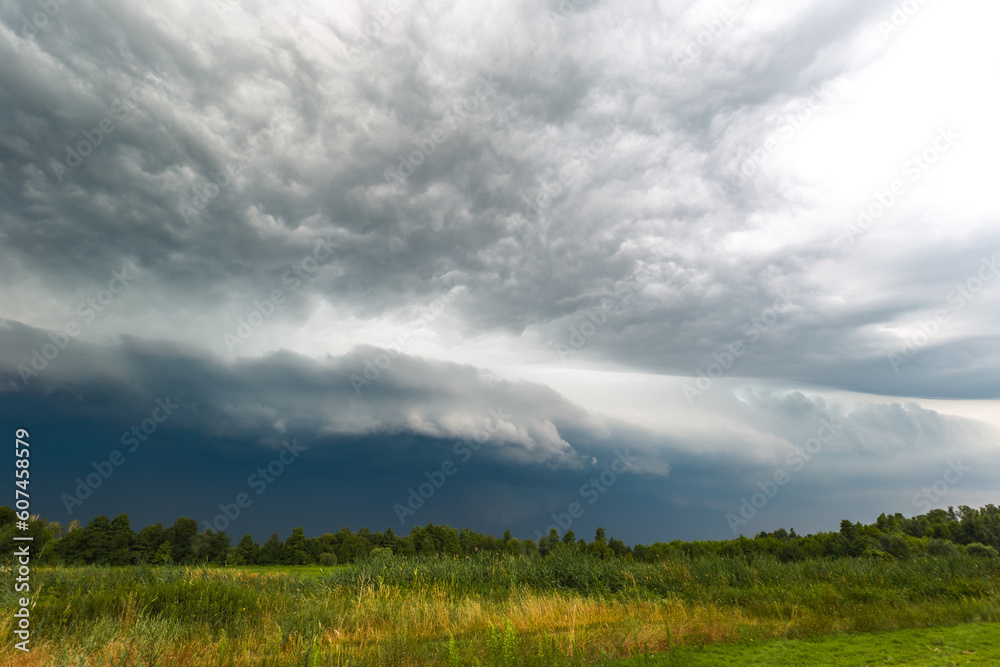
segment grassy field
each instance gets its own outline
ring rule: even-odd
[[[0,664],[35,665],[304,665],[581,665],[667,651],[666,660],[730,650],[738,663],[769,639],[798,639],[781,645],[788,656],[813,641],[832,641],[831,650],[846,651],[846,637],[819,639],[822,634],[869,632],[1000,621],[1000,560],[963,556],[901,560],[840,559],[782,563],[769,559],[680,558],[656,564],[636,564],[581,557],[384,560],[343,567],[264,568],[92,567],[39,569],[35,577],[41,587],[33,613],[33,652],[25,657],[6,651]],[[4,612],[0,625],[9,638],[12,615]],[[5,609],[14,605],[10,584],[1,598]],[[890,641],[870,634],[865,642]]]
[[[704,667],[722,665],[785,667],[808,665],[818,667],[838,666],[893,665],[945,666],[952,665],[1000,665],[1000,624],[972,624],[928,629],[912,629],[864,634],[823,636],[808,640],[778,640],[677,648],[670,652],[653,657],[628,659],[614,662],[614,667]]]

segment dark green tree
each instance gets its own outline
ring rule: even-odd
[[[590,553],[595,556],[602,559],[608,559],[613,555],[611,550],[608,545],[605,535],[605,531],[603,527],[598,527],[595,532],[595,538],[589,549]]]
[[[267,541],[262,546],[259,553],[258,562],[262,565],[272,565],[279,564],[281,558],[283,546],[278,533],[273,533]]]
[[[169,541],[163,541],[153,557],[152,562],[155,565],[168,565],[173,563],[172,552],[172,546]]]
[[[283,545],[280,559],[282,564],[291,565],[301,565],[308,564],[310,561],[306,548],[306,539],[304,535],[304,529],[301,527],[295,527],[292,532]]]
[[[190,564],[195,562],[195,554],[193,548],[195,537],[198,533],[198,526],[196,520],[186,517],[179,517],[171,527],[167,529],[165,539],[171,542],[173,563],[182,564]]]
[[[235,548],[235,556],[239,564],[250,565],[254,565],[258,563],[259,555],[261,549],[259,545],[250,534],[245,534],[240,540]]]
[[[429,532],[425,532],[421,539],[418,550],[418,554],[423,555],[433,555],[438,553],[436,543],[433,537]]]
[[[157,523],[144,527],[136,537],[134,551],[133,549],[135,562],[139,563],[152,562],[153,557],[157,552],[160,546],[166,539],[165,532],[161,523]]]
[[[136,536],[131,527],[128,515],[123,513],[114,518],[111,522],[108,529],[108,556],[107,560],[108,564],[120,566],[134,564],[135,558],[133,550],[136,540]]]

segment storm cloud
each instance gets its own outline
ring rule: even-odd
[[[659,4],[591,2],[388,3],[168,3],[74,0],[64,3],[0,3],[0,414],[6,427],[32,429],[49,441],[39,511],[66,519],[62,495],[167,395],[181,408],[73,516],[126,511],[149,520],[208,515],[292,437],[306,449],[245,520],[246,531],[286,530],[307,520],[314,531],[398,522],[392,506],[448,459],[462,466],[414,518],[531,534],[628,449],[635,459],[579,521],[588,532],[601,523],[628,540],[728,536],[726,518],[828,423],[838,429],[743,529],[828,529],[842,517],[869,521],[881,511],[916,512],[918,495],[958,458],[977,465],[934,504],[995,502],[1000,350],[1000,229],[991,178],[1000,146],[992,82],[999,53],[990,32],[998,10],[988,3],[805,2],[790,8],[775,2],[728,0]],[[466,462],[454,450],[461,442],[479,445]]]

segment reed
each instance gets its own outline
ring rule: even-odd
[[[673,558],[650,564],[599,559],[580,554],[555,554],[544,559],[490,555],[459,560],[439,558],[383,558],[309,574],[229,568],[159,567],[59,567],[38,569],[31,654],[3,653],[0,665],[207,665],[284,667],[330,665],[582,665],[688,645],[807,636],[830,632],[886,630],[1000,620],[1000,560],[963,555],[892,560],[862,558],[781,562],[772,558]],[[5,609],[14,607],[13,586],[7,585],[0,599]],[[11,637],[11,613],[0,615],[0,631]]]

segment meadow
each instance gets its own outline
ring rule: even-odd
[[[1000,619],[1000,559],[962,554],[901,559],[869,558],[814,559],[784,562],[769,556],[743,558],[678,556],[651,563],[605,560],[566,550],[539,559],[484,553],[467,558],[386,556],[335,567],[48,566],[36,569],[38,592],[32,618],[35,631],[30,655],[7,650],[0,661],[4,665],[218,665],[222,666],[411,665],[543,665],[626,664],[680,664],[675,659],[698,652],[716,650],[738,653],[774,640],[788,647],[875,632],[947,626],[993,629]],[[3,608],[14,607],[12,586],[4,586]],[[8,638],[12,629],[11,614],[4,613],[0,625]]]

